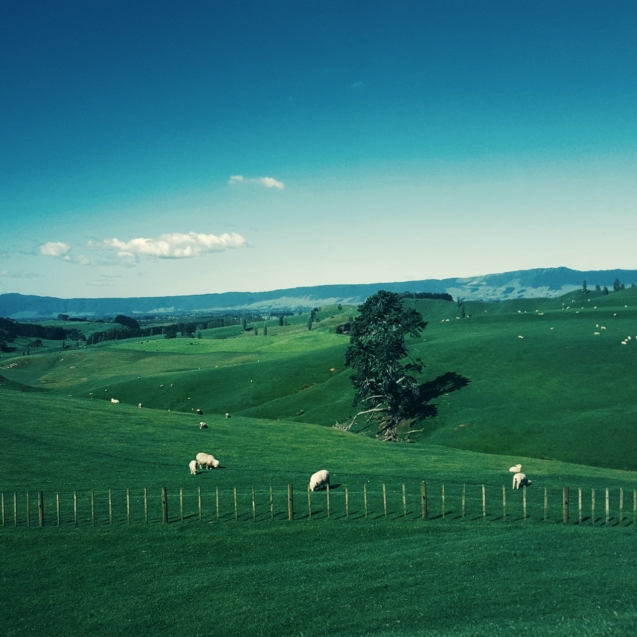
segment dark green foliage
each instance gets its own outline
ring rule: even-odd
[[[122,314],[116,316],[113,320],[114,323],[118,323],[124,326],[128,327],[132,329],[139,329],[140,325],[138,321],[132,318]]]
[[[582,290],[584,293],[588,293],[587,286],[587,281],[585,280],[583,280]]]
[[[607,287],[605,285],[603,289],[603,294],[606,295],[610,294],[609,293],[609,291]]]
[[[267,322],[264,322],[263,333],[264,336],[267,336]]]
[[[284,316],[279,316],[278,323],[279,326],[284,326],[285,324],[285,320]]]
[[[18,336],[51,340],[62,340],[66,339],[75,340],[85,340],[84,335],[78,330],[74,328],[70,329],[66,329],[56,326],[44,326],[33,323],[21,323],[5,318],[0,318],[0,331],[7,340],[12,340]]]
[[[246,330],[247,324],[246,318],[244,315],[242,318],[242,326],[244,331]]]
[[[420,360],[403,361],[408,357],[407,336],[418,337],[427,325],[420,314],[412,308],[403,307],[401,295],[380,290],[359,307],[359,316],[354,319],[351,332],[350,344],[346,352],[345,365],[354,369],[351,379],[356,391],[356,399],[363,409],[360,413],[379,423],[379,434],[383,439],[394,441],[398,440],[398,427],[403,420],[415,417],[420,395],[420,385],[414,374],[422,372],[423,366]]]
[[[596,292],[601,292],[601,287],[598,283],[595,287]]]
[[[614,281],[613,286],[613,290],[616,292],[622,289],[622,286],[618,278],[617,277]]]

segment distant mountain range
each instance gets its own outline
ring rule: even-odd
[[[590,290],[597,285],[611,289],[616,279],[628,287],[637,282],[637,270],[578,271],[563,267],[525,270],[465,278],[431,279],[416,281],[363,284],[348,284],[301,287],[263,292],[235,292],[181,296],[116,298],[83,298],[65,299],[16,294],[0,294],[0,316],[18,319],[42,319],[55,317],[59,314],[66,314],[72,317],[100,318],[124,314],[132,316],[156,315],[163,316],[209,314],[232,311],[257,312],[306,309],[327,304],[358,304],[379,290],[442,293],[469,300],[498,301],[517,298],[555,297],[580,288],[585,279]]]

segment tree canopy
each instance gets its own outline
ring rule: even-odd
[[[359,314],[352,322],[350,344],[345,355],[345,365],[354,369],[351,379],[356,391],[355,400],[363,408],[345,428],[350,428],[359,416],[364,415],[368,420],[378,423],[378,434],[383,440],[398,441],[398,428],[402,422],[415,416],[421,401],[421,386],[414,375],[422,371],[423,365],[420,359],[411,359],[405,338],[419,336],[427,324],[416,310],[404,307],[401,295],[385,291],[379,291],[358,307]]]

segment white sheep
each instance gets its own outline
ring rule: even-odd
[[[230,413],[226,413],[225,416],[225,418],[231,418],[231,417]]]
[[[204,429],[208,428],[208,425],[204,422],[203,421],[199,423],[200,429]]]
[[[196,460],[192,460],[189,464],[190,473],[193,475],[197,475],[197,462]]]
[[[199,407],[196,411],[197,415],[203,415],[203,412]]]
[[[330,484],[330,476],[329,471],[325,470],[320,470],[312,475],[310,480],[309,487],[308,487],[310,491],[314,491],[322,488]]]
[[[143,406],[144,405],[140,402],[138,405],[138,409],[139,408],[141,409]]]
[[[513,477],[513,484],[512,489],[520,489],[521,487],[525,487],[530,486],[531,482],[524,473],[516,473]]]
[[[521,471],[522,465],[520,464],[519,464],[512,466],[509,470],[509,471],[514,473],[518,473]]]
[[[204,453],[198,453],[196,456],[196,461],[199,468],[205,467],[206,469],[217,468],[220,466],[219,461],[210,454]]]
[[[120,401],[118,399],[112,398],[111,399],[111,403],[118,404],[119,404]]]

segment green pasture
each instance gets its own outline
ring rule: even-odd
[[[410,345],[426,364],[421,380],[431,386],[427,417],[411,425],[409,440],[422,445],[431,444],[495,454],[508,454],[633,470],[637,469],[637,405],[635,389],[637,358],[637,290],[630,289],[610,294],[575,292],[558,299],[523,299],[498,303],[466,302],[462,308],[456,303],[432,300],[406,301],[420,311],[429,323],[421,338]],[[307,331],[307,315],[288,317],[290,324],[280,328],[275,320],[268,321],[268,335],[240,332],[240,326],[205,330],[201,339],[155,337],[111,342],[81,349],[3,358],[0,373],[10,381],[47,389],[60,396],[109,401],[112,396],[127,404],[164,411],[192,413],[201,408],[205,416],[221,414],[331,426],[355,414],[349,370],[344,367],[344,354],[350,338],[334,333],[335,326],[347,320],[353,308],[329,308],[319,313],[320,321]]]

